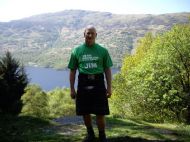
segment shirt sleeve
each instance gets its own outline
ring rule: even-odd
[[[104,69],[108,68],[113,66],[112,60],[107,49],[105,50],[105,54],[103,62]]]
[[[72,50],[72,51],[69,62],[68,67],[68,68],[72,70],[77,68],[78,64],[77,58],[76,57],[75,50]]]

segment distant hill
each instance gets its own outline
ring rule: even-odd
[[[120,67],[122,58],[126,53],[130,53],[134,47],[138,39],[144,36],[146,32],[159,33],[168,30],[175,24],[180,23],[187,23],[190,16],[190,13],[179,13],[156,15],[145,14],[139,15],[119,15],[106,12],[87,11],[81,10],[66,10],[61,12],[38,15],[22,19],[9,22],[0,22],[0,57],[5,51],[9,50],[26,65],[44,66],[47,67],[62,68],[66,67],[69,59],[70,53],[72,48],[84,42],[83,33],[84,29],[87,25],[92,24],[96,26],[98,33],[97,42],[108,48],[109,51],[113,59],[115,67]]]

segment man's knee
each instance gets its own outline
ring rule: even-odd
[[[96,115],[97,120],[104,120],[104,115]]]

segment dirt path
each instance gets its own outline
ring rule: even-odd
[[[66,117],[57,118],[53,120],[53,121],[58,123],[62,125],[82,125],[83,123],[82,117],[78,116],[64,116]]]
[[[74,135],[78,133],[83,127],[83,122],[82,117],[76,116],[64,116],[66,117],[62,117],[54,119],[53,118],[53,122],[56,122],[56,125],[48,129],[45,130],[53,131],[59,134],[66,135]]]

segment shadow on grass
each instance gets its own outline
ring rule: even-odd
[[[8,115],[0,115],[0,142],[82,142],[81,137],[78,135],[73,136],[71,135],[60,133],[63,132],[70,131],[76,129],[76,127],[65,126],[61,126],[65,129],[54,129],[55,127],[59,127],[52,123],[51,121],[34,117],[30,116],[17,116],[19,117]]]
[[[49,125],[49,122],[45,120],[37,118],[36,118],[29,116],[20,116],[4,115],[0,115],[0,141],[4,142],[21,141],[27,141],[30,136],[34,133],[38,133],[40,128],[46,125]]]
[[[108,142],[181,142],[183,141],[175,140],[150,140],[139,138],[134,138],[127,136],[123,136],[125,137],[120,137],[110,138],[109,137]]]
[[[160,128],[152,126],[151,124],[144,121],[137,120],[133,119],[129,119],[123,120],[122,119],[110,118],[108,116],[107,121],[107,126],[108,132],[111,137],[109,140],[111,142],[181,142],[189,137],[189,135],[180,135],[177,131],[165,128]]]

